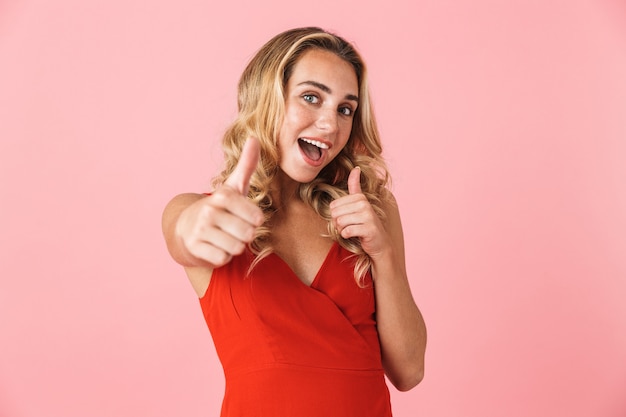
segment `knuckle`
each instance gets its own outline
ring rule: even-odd
[[[187,235],[185,239],[188,245],[195,245],[202,241],[202,238],[205,233],[205,229],[204,225],[200,223],[195,223]]]
[[[223,186],[216,193],[212,195],[212,203],[215,204],[219,205],[223,205],[227,203],[227,190],[225,190]]]
[[[242,242],[237,242],[234,246],[232,250],[232,254],[234,255],[238,255],[244,252],[246,245]]]
[[[222,266],[228,263],[232,258],[232,256],[228,253],[224,251],[220,250],[216,250],[213,254],[210,261],[208,261],[216,266]]]
[[[202,247],[198,245],[191,245],[187,247],[187,249],[191,255],[199,259],[203,259],[207,258]]]
[[[261,225],[263,224],[265,220],[265,216],[261,208],[255,205],[255,212],[254,217],[255,215],[256,224],[260,226]]]
[[[248,228],[248,229],[245,233],[245,241],[247,242],[251,242],[254,240],[256,232],[254,228]]]
[[[194,233],[193,232],[187,235],[183,235],[181,238],[183,245],[188,251],[195,255],[196,255],[197,248],[197,244],[198,240]]]
[[[341,217],[336,217],[334,220],[337,227],[342,228],[344,227],[344,219]]]

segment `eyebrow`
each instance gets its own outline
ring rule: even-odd
[[[332,90],[327,86],[321,83],[314,81],[305,81],[298,84],[299,85],[311,85],[318,88],[323,91],[329,94],[332,94]],[[359,100],[357,96],[352,94],[347,94],[344,98],[352,101],[359,102]]]

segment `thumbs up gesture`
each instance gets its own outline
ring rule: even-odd
[[[355,167],[351,171],[348,178],[348,195],[335,200],[330,205],[332,219],[336,228],[342,237],[346,239],[354,237],[359,238],[362,248],[370,257],[374,258],[386,249],[390,247],[391,241],[381,221],[374,211],[370,203],[362,192],[360,184],[360,179],[361,171],[359,167]]]
[[[247,198],[250,179],[258,163],[260,152],[260,144],[256,138],[248,138],[243,149],[237,165],[232,173],[221,186],[213,193],[192,203],[181,212],[176,223],[175,233],[181,243],[187,258],[185,263],[191,266],[203,266],[216,268],[226,264],[236,255],[240,254],[244,251],[247,244],[253,241],[257,227],[263,224],[264,216],[261,209]]]

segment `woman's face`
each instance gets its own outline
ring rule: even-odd
[[[278,139],[280,162],[279,166],[286,175],[297,182],[304,183],[312,181],[326,165],[334,159],[347,143],[351,133],[354,114],[358,105],[358,84],[355,71],[351,64],[331,52],[318,49],[310,49],[304,53],[296,63],[286,86],[285,115]]]

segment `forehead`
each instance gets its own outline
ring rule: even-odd
[[[336,90],[340,93],[346,93],[357,95],[358,91],[358,83],[355,69],[350,63],[332,52],[320,49],[310,49],[303,53],[295,64],[288,85],[295,85],[303,81],[314,81],[322,83],[329,86],[332,90]]]

